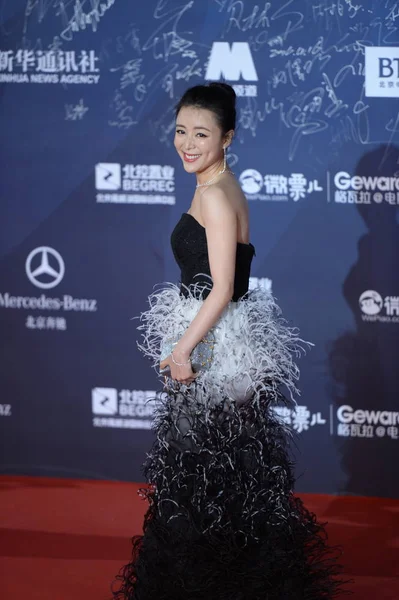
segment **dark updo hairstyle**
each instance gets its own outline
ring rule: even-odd
[[[206,85],[199,85],[189,88],[184,94],[176,106],[175,110],[176,118],[182,107],[195,107],[210,110],[215,116],[223,135],[224,135],[230,130],[235,129],[236,123],[236,95],[234,90],[230,85],[220,82],[213,82]]]

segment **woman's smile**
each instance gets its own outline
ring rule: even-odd
[[[190,154],[183,152],[183,158],[185,162],[193,162],[197,160],[201,155],[199,154]]]

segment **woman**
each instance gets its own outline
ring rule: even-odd
[[[294,478],[287,448],[288,433],[272,412],[277,403],[292,405],[299,372],[291,357],[304,349],[305,343],[282,321],[272,295],[258,289],[248,292],[250,269],[255,250],[249,239],[248,205],[239,185],[226,163],[226,150],[233,140],[236,113],[234,90],[226,84],[214,83],[188,89],[176,107],[175,147],[187,172],[196,175],[197,187],[189,211],[183,214],[171,235],[172,251],[181,270],[181,286],[168,285],[150,295],[150,308],[141,315],[143,338],[140,348],[165,375],[165,392],[154,423],[157,439],[143,469],[151,487],[143,492],[149,501],[143,536],[133,537],[133,557],[119,577],[122,582],[114,597],[132,600],[240,600],[257,599],[278,600],[331,598],[339,593],[334,554],[326,545],[324,529],[292,493]],[[286,400],[280,389],[285,387],[289,394]]]

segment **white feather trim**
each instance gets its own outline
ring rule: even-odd
[[[299,370],[293,358],[306,352],[306,347],[314,345],[299,338],[297,328],[288,327],[272,294],[258,287],[248,292],[246,296],[228,305],[214,327],[215,339],[214,355],[211,367],[196,378],[197,392],[207,401],[217,402],[226,396],[239,403],[246,401],[255,394],[282,386],[286,386],[292,401],[299,392],[296,383],[299,377]],[[151,359],[154,368],[158,371],[163,340],[180,337],[199,311],[203,301],[198,298],[198,290],[188,290],[188,297],[181,296],[178,286],[172,283],[166,283],[149,296],[149,309],[140,314],[141,325],[137,328],[142,331],[142,341],[137,345],[146,357]]]

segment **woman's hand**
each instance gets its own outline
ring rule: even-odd
[[[194,381],[198,374],[193,372],[191,364],[189,360],[189,356],[182,353],[178,353],[175,349],[173,353],[174,362],[171,354],[164,359],[160,364],[160,369],[164,369],[165,367],[169,366],[170,370],[170,377],[175,380],[186,385],[190,385]],[[180,364],[178,366],[176,362]]]

